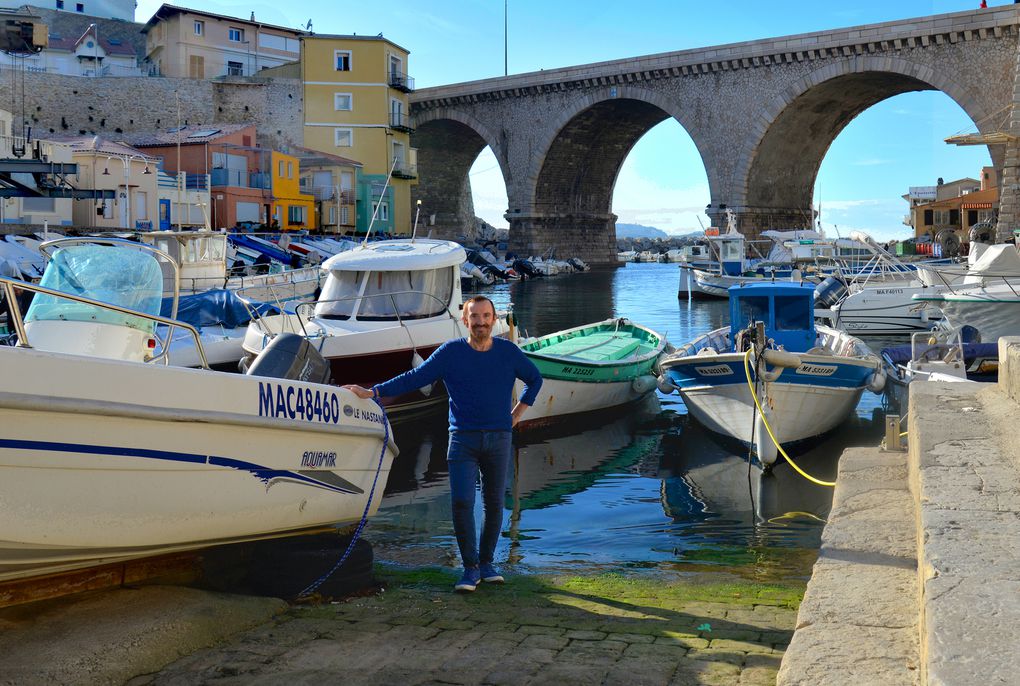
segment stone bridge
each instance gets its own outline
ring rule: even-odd
[[[467,171],[486,145],[493,150],[506,182],[511,246],[520,253],[538,255],[555,248],[560,255],[577,255],[595,263],[615,261],[615,216],[612,211],[613,188],[622,163],[635,143],[652,127],[671,116],[691,135],[706,168],[711,198],[707,213],[718,227],[726,208],[734,210],[741,231],[754,237],[764,229],[806,227],[813,224],[812,191],[821,162],[832,141],[853,118],[876,103],[907,91],[940,90],[961,106],[981,133],[1006,132],[1008,143],[988,146],[1001,180],[1000,233],[1009,233],[1018,223],[1020,184],[1016,135],[1020,133],[1020,117],[1011,106],[1020,98],[1018,51],[1019,6],[1006,6],[570,67],[418,90],[412,97],[413,145],[419,149],[419,197],[443,235],[472,234],[474,217]],[[889,188],[890,197],[906,189]],[[938,171],[919,169],[920,177]]]

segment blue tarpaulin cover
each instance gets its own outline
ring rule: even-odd
[[[251,319],[250,313],[234,290],[216,289],[201,293],[183,296],[179,299],[177,319],[198,328],[209,326],[221,325],[227,328],[234,328],[245,326]],[[258,314],[279,314],[279,308],[265,303],[252,303]],[[164,317],[171,316],[172,298],[164,298],[161,312]]]

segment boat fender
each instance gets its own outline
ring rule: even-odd
[[[673,393],[676,388],[667,375],[663,375],[657,378],[657,387],[659,391],[666,395]]]
[[[654,390],[658,384],[658,380],[653,375],[642,375],[633,379],[631,385],[633,391],[639,395],[644,395]]]
[[[415,350],[412,357],[412,369],[416,369],[424,363],[424,360],[419,353]],[[433,390],[433,385],[424,386],[418,389],[425,397],[430,397]]]
[[[800,366],[802,361],[798,355],[785,351],[773,349],[766,349],[762,356],[767,363],[775,367],[796,368]]]
[[[869,379],[867,386],[868,390],[874,393],[881,393],[886,384],[887,378],[886,373],[881,369],[876,369],[875,371]]]
[[[776,462],[778,455],[778,450],[775,443],[770,436],[765,426],[764,416],[759,413],[755,415],[753,445],[756,454],[760,463],[764,467],[772,466]],[[770,413],[769,405],[765,404],[764,407],[766,413]],[[769,424],[774,425],[774,417],[769,417]]]

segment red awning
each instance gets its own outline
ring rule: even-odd
[[[989,202],[979,202],[975,203],[963,203],[961,207],[964,209],[990,209],[993,207],[993,203]]]

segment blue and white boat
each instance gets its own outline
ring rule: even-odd
[[[820,436],[842,423],[854,410],[865,388],[879,393],[886,382],[880,359],[860,340],[844,332],[815,324],[813,314],[814,283],[769,282],[730,287],[729,292],[731,326],[711,331],[686,344],[661,361],[660,391],[678,390],[691,414],[710,430],[754,446],[763,465],[768,466],[776,460],[777,446],[767,433],[766,422],[780,445]]]

